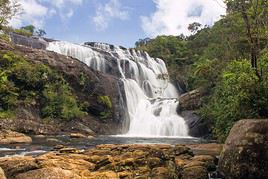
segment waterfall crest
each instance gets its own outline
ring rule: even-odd
[[[177,114],[176,109],[178,105],[178,94],[176,88],[169,82],[168,73],[165,63],[160,59],[151,58],[146,52],[137,51],[133,49],[127,49],[120,47],[102,43],[85,43],[84,45],[80,45],[59,41],[49,43],[47,50],[53,51],[58,53],[76,58],[95,70],[96,70],[119,77],[124,84],[125,100],[126,106],[125,108],[127,116],[125,117],[126,123],[125,129],[126,133],[125,135],[132,136],[152,137],[155,136],[188,136],[188,130],[184,119]]]

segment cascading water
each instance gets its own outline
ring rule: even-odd
[[[124,135],[131,136],[153,137],[162,136],[177,136],[186,137],[188,132],[187,126],[183,118],[178,115],[176,111],[178,104],[178,94],[176,88],[169,82],[167,69],[164,62],[160,59],[152,59],[147,53],[131,49],[129,50],[124,48],[101,43],[85,43],[85,45],[78,45],[66,42],[57,41],[49,43],[47,50],[53,51],[58,53],[76,58],[83,62],[94,69],[109,74],[118,76],[122,81],[124,85],[126,108],[126,122],[125,131],[128,132]]]

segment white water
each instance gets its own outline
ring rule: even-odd
[[[83,62],[92,68],[96,70],[119,76],[124,84],[124,89],[127,107],[125,109],[128,115],[125,120],[128,120],[126,128],[128,132],[124,135],[130,136],[155,137],[164,136],[177,136],[184,137],[188,136],[188,130],[184,119],[177,114],[176,109],[178,105],[178,94],[176,88],[169,82],[168,73],[164,62],[160,59],[152,59],[147,53],[134,50],[129,50],[101,43],[95,43],[88,46],[77,45],[66,42],[57,41],[49,43],[47,50],[53,51],[58,53],[76,58]]]

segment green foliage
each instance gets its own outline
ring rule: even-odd
[[[51,84],[47,84],[43,92],[44,100],[44,106],[42,109],[42,113],[43,117],[48,118],[60,118],[68,120],[82,117],[85,113],[82,112],[79,107],[74,96],[72,95],[70,87],[62,80],[56,82]]]
[[[187,47],[187,41],[184,39],[180,37],[170,36],[159,36],[154,39],[149,40],[148,38],[144,39],[144,40],[136,43],[136,49],[148,52],[151,56],[156,58],[160,58],[164,60],[167,66],[169,73],[172,77],[174,79],[175,79],[180,76],[188,70],[184,66],[192,63],[191,58],[191,56]]]
[[[10,39],[9,35],[8,35],[4,33],[2,33],[2,35],[0,31],[0,39],[6,42],[10,42]]]
[[[22,27],[19,29],[24,30],[30,32],[32,35],[34,33],[36,28],[34,27],[36,26],[30,25]]]
[[[20,5],[16,2],[18,1],[8,0],[0,0],[0,30],[1,30],[6,26],[7,26],[10,19],[11,19],[19,13],[21,9],[20,10]]]
[[[26,36],[29,37],[33,35],[33,33],[27,30],[23,29],[15,29],[14,32],[20,35]]]
[[[213,125],[213,131],[216,137],[222,141],[226,138],[231,128],[235,122],[241,119],[246,118],[258,118],[263,116],[261,115],[268,115],[264,113],[267,110],[268,94],[267,92],[268,88],[267,84],[268,80],[259,81],[258,77],[255,72],[248,60],[241,60],[237,61],[230,62],[226,68],[221,75],[221,79],[215,89],[215,91],[209,100],[208,104],[203,107],[200,111],[201,116],[206,119],[210,119],[210,121]]]
[[[154,39],[149,39],[139,40],[136,44],[137,49],[147,51],[151,56],[161,58],[165,61],[172,80],[182,80],[186,85],[189,91],[197,88],[201,88],[206,92],[206,96],[203,101],[203,106],[199,114],[205,119],[210,122],[216,137],[221,140],[225,139],[234,122],[243,118],[268,118],[268,47],[267,24],[268,10],[267,1],[261,0],[246,1],[244,0],[228,0],[228,4],[227,15],[223,17],[211,27],[206,26],[200,30],[200,24],[196,23],[190,24],[189,29],[193,34],[187,37],[179,36],[160,36]],[[258,58],[258,69],[257,74],[250,61],[254,55]],[[246,27],[248,22],[251,27]],[[247,15],[248,20],[244,19]]]
[[[2,117],[9,115],[5,115],[14,112],[15,108],[20,105],[33,106],[39,107],[42,112],[42,116],[46,118],[57,118],[69,120],[81,117],[84,115],[79,106],[75,96],[73,95],[71,90],[67,82],[63,79],[61,75],[52,70],[45,65],[41,64],[33,64],[29,62],[22,57],[13,53],[9,52],[0,52],[0,112]]]
[[[109,96],[98,96],[98,103],[104,106],[105,110],[100,113],[101,118],[105,119],[111,117],[112,113],[112,102]]]
[[[104,105],[106,108],[111,109],[112,108],[112,104],[111,100],[109,96],[98,96],[98,101],[99,103]]]

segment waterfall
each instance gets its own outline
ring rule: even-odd
[[[127,49],[120,47],[102,43],[85,43],[84,45],[80,45],[59,41],[49,43],[47,50],[53,51],[58,53],[76,58],[95,70],[97,70],[108,74],[117,76],[124,83],[125,101],[126,105],[125,109],[127,115],[124,119],[126,124],[125,129],[127,136],[140,136],[144,137],[167,136],[188,136],[188,128],[183,118],[178,115],[176,111],[178,104],[178,93],[176,89],[169,81],[168,72],[164,62],[160,59],[156,59],[152,58],[145,52],[138,51],[133,49]]]

